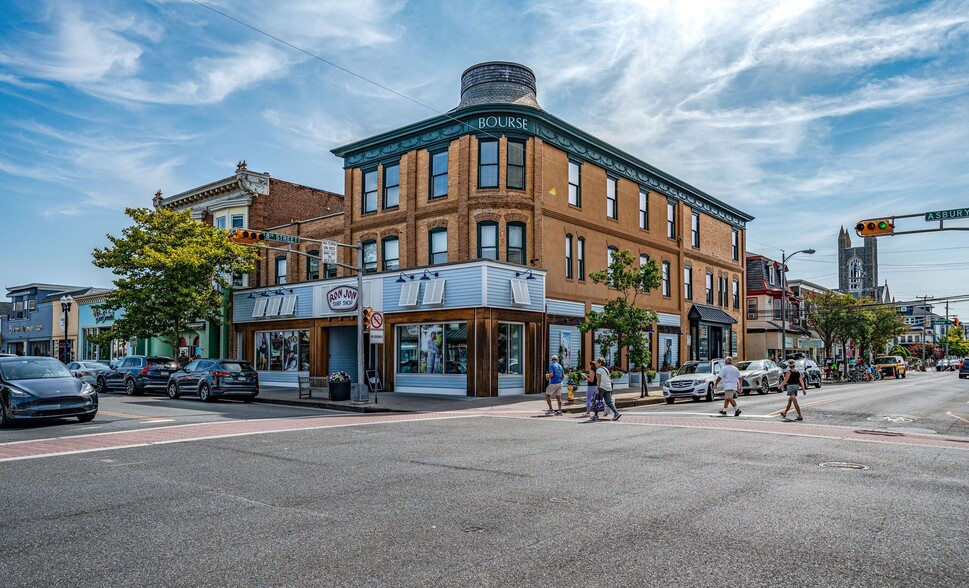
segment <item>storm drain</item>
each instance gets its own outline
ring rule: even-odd
[[[851,463],[847,462],[823,462],[819,464],[820,467],[829,468],[839,469],[858,470],[866,470],[870,467],[862,464]]]

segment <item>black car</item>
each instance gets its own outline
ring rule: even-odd
[[[27,357],[0,358],[0,427],[6,427],[18,420],[75,417],[82,422],[90,422],[98,412],[98,394],[92,386],[74,377],[59,360],[48,357]]]
[[[237,397],[246,402],[251,402],[259,393],[258,375],[249,362],[229,359],[199,359],[191,362],[184,367],[173,372],[168,380],[167,389],[169,398],[176,399],[182,394],[198,395],[201,401],[211,401],[219,397]]]
[[[177,370],[178,366],[174,359],[166,357],[146,356],[128,356],[118,362],[114,368],[99,373],[97,377],[97,388],[99,392],[106,392],[112,390],[120,390],[129,395],[137,395],[149,390],[165,391],[170,375]]]
[[[805,377],[805,386],[813,386],[820,389],[822,385],[823,372],[816,362],[810,359],[804,358],[794,360],[796,369]],[[783,379],[784,374],[788,369],[786,363],[782,362],[778,366],[781,370],[781,378]]]

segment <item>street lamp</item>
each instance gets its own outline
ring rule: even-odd
[[[782,249],[782,266],[781,270],[782,274],[781,313],[781,317],[782,325],[781,330],[782,360],[786,361],[787,357],[786,334],[786,303],[787,281],[786,282],[787,261],[799,253],[804,253],[812,256],[817,252],[813,249],[805,249],[794,252],[789,255],[785,255]]]
[[[69,341],[68,337],[69,321],[69,313],[74,300],[70,295],[65,295],[60,298],[61,307],[64,314],[64,363],[69,363],[71,359],[69,352]]]

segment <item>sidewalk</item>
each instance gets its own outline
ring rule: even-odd
[[[428,412],[495,409],[542,412],[547,409],[544,394],[532,394],[515,396],[478,398],[462,396],[451,396],[381,392],[376,398],[370,393],[370,404],[356,404],[350,401],[332,401],[324,397],[300,398],[297,387],[263,386],[254,402],[357,412]],[[639,389],[618,390],[614,394],[614,399],[619,410],[627,408],[665,402],[659,387],[651,386],[649,396],[641,399]],[[566,394],[563,390],[563,413],[580,413],[585,411],[585,389],[575,395],[575,403],[571,405],[566,404]]]

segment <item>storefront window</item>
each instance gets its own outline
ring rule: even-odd
[[[524,325],[516,323],[498,323],[498,374],[503,375],[521,375],[523,371],[523,333]]]
[[[437,323],[414,325],[402,325],[397,327],[398,351],[397,373],[406,374],[467,374],[467,322],[441,324]]]
[[[308,330],[298,330],[294,331],[264,331],[255,333],[255,366],[258,371],[288,371],[292,372],[309,370],[309,359],[310,355]]]

